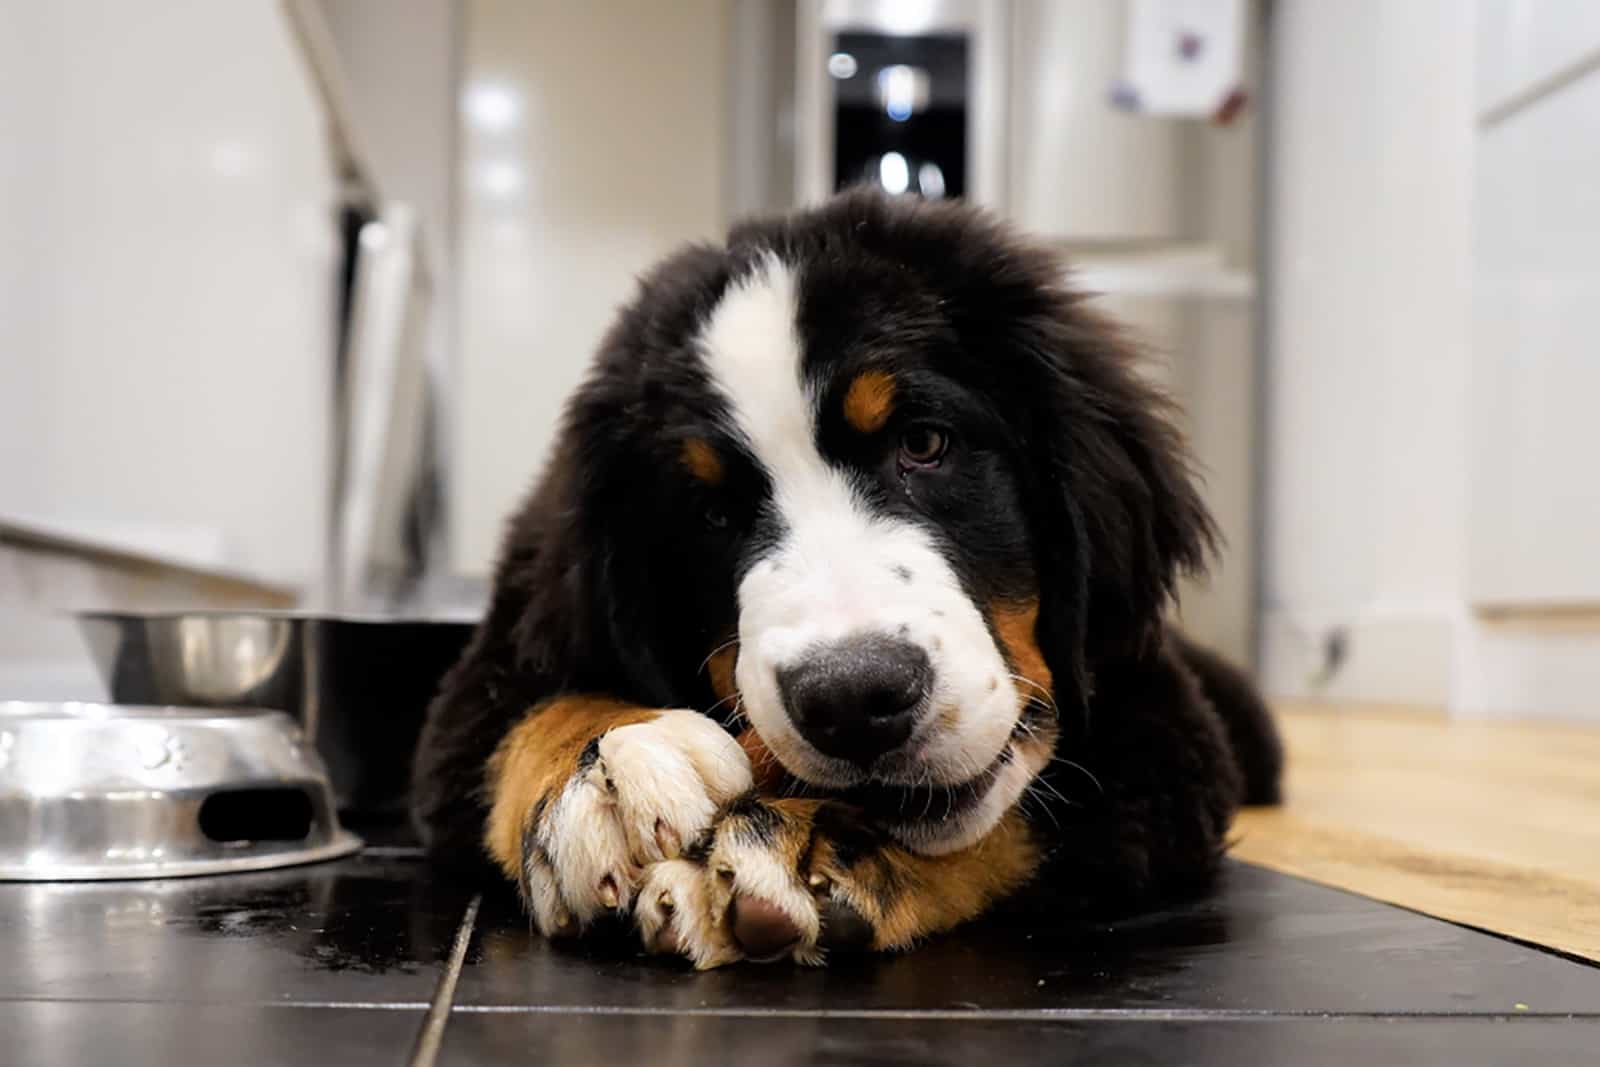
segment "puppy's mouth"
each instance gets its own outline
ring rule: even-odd
[[[987,765],[959,782],[934,781],[913,748],[911,752],[873,767],[869,778],[823,785],[786,766],[789,793],[839,800],[857,807],[898,842],[912,851],[930,855],[943,854],[975,844],[1022,799],[1052,757],[1058,728],[1048,708],[1029,704],[1014,724],[1010,737]]]
[[[786,658],[770,652],[760,658],[739,656],[737,669],[743,708],[763,751],[751,752],[759,783],[763,767],[782,770],[771,787],[810,797],[840,800],[856,807],[903,846],[928,855],[947,852],[975,843],[1012,809],[1047,762],[1055,731],[1033,709],[1051,705],[1019,691],[997,649],[990,661],[937,663],[921,643],[869,630],[824,645],[808,644]],[[758,638],[745,638],[742,648],[758,647]]]
[[[889,826],[948,821],[964,815],[981,804],[1013,756],[1009,745],[988,766],[966,781],[952,784],[924,784],[910,785],[873,781],[837,791],[833,795],[864,810]]]

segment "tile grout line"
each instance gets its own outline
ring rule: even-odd
[[[1343,1020],[1370,1019],[1393,1021],[1438,1020],[1481,1021],[1600,1021],[1600,1011],[1526,1011],[1429,1009],[1424,1011],[1321,1009],[1016,1008],[974,1009],[860,1008],[664,1007],[648,1005],[584,1005],[452,1004],[450,1015],[507,1015],[728,1018],[733,1019],[823,1019],[869,1021],[1026,1021],[1043,1022],[1108,1021],[1194,1022]],[[0,1006],[25,1004],[150,1005],[201,1007],[244,1007],[291,1011],[343,1010],[428,1012],[434,1005],[415,1001],[331,1001],[229,1000],[223,1001],[120,998],[83,998],[40,996],[0,996]]]
[[[468,905],[456,934],[446,968],[421,1026],[409,1061],[410,1067],[432,1067],[436,1062],[447,1022],[452,1011],[455,991],[474,929],[482,895],[474,895]]]
[[[690,1008],[608,1005],[463,1005],[457,1010],[464,1015],[508,1015],[764,1019],[822,1019],[855,1021],[1034,1022],[1292,1022],[1372,1019],[1398,1022],[1429,1020],[1504,1022],[1516,1021],[1543,1022],[1600,1021],[1600,1012],[1417,1011],[1282,1011],[1270,1009],[1077,1009],[1071,1008],[954,1010],[950,1009],[798,1009],[764,1008]]]
[[[151,1006],[180,1006],[198,1008],[256,1008],[291,1011],[337,1010],[425,1012],[430,1006],[426,1001],[304,1001],[259,999],[219,1000],[155,997],[150,998],[25,995],[21,996],[0,996],[0,1006],[12,1004],[61,1004]]]

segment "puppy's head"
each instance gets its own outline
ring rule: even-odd
[[[1115,332],[1066,291],[1056,262],[969,208],[850,194],[809,213],[735,229],[724,248],[693,248],[658,268],[608,337],[595,372],[577,396],[541,505],[545,559],[570,558],[560,580],[584,603],[566,608],[580,674],[611,675],[637,700],[682,702],[690,692],[745,718],[786,771],[814,788],[839,791],[875,811],[910,847],[945,852],[978,840],[1021,795],[1084,708],[1096,663],[1145,654],[1178,569],[1201,565],[1212,527],[1191,486],[1164,403],[1139,381]]]

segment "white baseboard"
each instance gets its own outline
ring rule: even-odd
[[[1451,711],[1464,717],[1529,718],[1600,723],[1600,616],[1590,618],[1502,620],[1474,620],[1463,633],[1456,695]]]
[[[1263,613],[1260,658],[1262,683],[1269,696],[1288,699],[1449,707],[1451,699],[1457,620],[1445,612],[1390,613],[1352,620],[1315,617],[1279,610]],[[1343,633],[1344,654],[1340,664],[1328,671],[1325,650],[1334,633]]]
[[[1262,618],[1261,681],[1268,695],[1279,699],[1431,707],[1469,718],[1521,718],[1600,723],[1600,616],[1490,620],[1463,609],[1378,614],[1349,621],[1281,610],[1267,611]],[[1337,630],[1344,633],[1345,655],[1336,670],[1324,671],[1326,640]]]

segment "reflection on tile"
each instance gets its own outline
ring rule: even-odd
[[[1600,970],[1435,920],[1239,863],[1217,894],[1186,907],[1117,923],[1052,923],[1044,911],[983,924],[903,956],[842,960],[825,970],[745,966],[700,975],[613,944],[558,951],[533,936],[512,901],[486,902],[456,994],[440,1062],[676,1063],[761,1062],[977,1063],[1002,1056],[1009,1062],[1199,1062],[1390,1063],[1537,1056],[1563,1063],[1600,1038]],[[273,873],[163,882],[0,886],[0,1050],[3,1063],[404,1063],[441,976],[469,894],[435,880],[424,865],[389,854]]]
[[[591,1005],[646,1009],[923,1010],[1211,1010],[1312,1013],[1512,1012],[1520,1002],[1539,1012],[1593,1011],[1600,1002],[1600,970],[1386,905],[1234,862],[1220,891],[1189,906],[1121,922],[1053,925],[1040,913],[973,926],[902,956],[839,960],[825,970],[749,964],[698,975],[674,963],[638,957],[628,948],[556,948],[537,938],[513,908],[486,906],[456,994],[456,1005]]]
[[[1317,1019],[1275,1018],[1199,1020],[1141,1019],[1049,1022],[1005,1020],[774,1018],[698,1015],[457,1014],[447,1031],[439,1062],[454,1066],[519,1062],[578,1064],[648,1063],[658,1067],[759,1063],[763,1067],[823,1063],[950,1065],[960,1067],[989,1063],[1024,1064],[1226,1064],[1291,1063],[1301,1067],[1345,1067],[1352,1063],[1459,1064],[1473,1062],[1571,1062],[1600,1043],[1600,1020]]]
[[[249,1064],[253,1067],[335,1067],[345,1065],[403,1063],[423,1018],[421,1011],[116,1003],[72,1001],[0,1001],[0,1030],[6,1045],[5,1061],[37,1067],[114,1064],[118,1067],[167,1067],[173,1064]]]
[[[265,873],[144,882],[0,884],[0,998],[22,998],[247,1002],[428,1003],[466,902],[466,891],[433,883],[421,863],[393,858],[355,857],[348,860]]]

